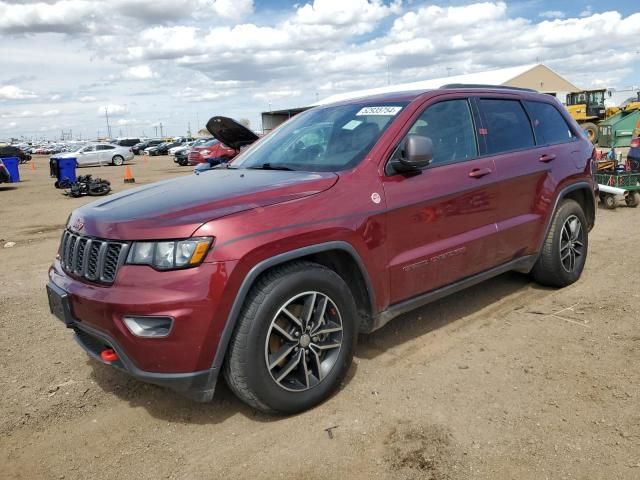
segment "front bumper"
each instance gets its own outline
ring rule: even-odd
[[[118,272],[116,282],[110,286],[97,285],[73,277],[63,270],[57,260],[49,271],[49,287],[67,296],[69,308],[67,325],[76,332],[76,340],[91,356],[101,361],[100,352],[106,348],[113,348],[122,360],[111,364],[144,381],[165,386],[197,400],[207,401],[213,394],[218,372],[213,366],[213,360],[226,319],[226,314],[217,315],[227,264],[205,263],[196,268],[158,273],[149,267],[123,265]],[[170,336],[162,338],[138,338],[128,330],[123,321],[124,315],[151,316],[170,316],[175,320]],[[216,318],[225,319],[217,323]]]

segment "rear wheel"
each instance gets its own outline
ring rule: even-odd
[[[590,141],[595,144],[598,140],[599,135],[598,134],[598,128],[596,124],[589,122],[585,122],[587,123],[583,123],[579,126],[584,130],[585,130]]]
[[[640,203],[640,193],[636,192],[629,192],[625,198],[625,201],[627,206],[632,208],[636,208]]]
[[[585,264],[588,250],[588,242],[587,221],[581,206],[573,200],[569,199],[563,201],[554,215],[550,229],[544,243],[538,259],[532,270],[532,275],[538,283],[549,286],[562,287],[572,284],[579,279]]]
[[[118,155],[117,155],[112,158],[112,164],[115,166],[120,166],[124,163],[124,159],[122,156]]]
[[[267,412],[290,414],[306,410],[325,400],[340,384],[351,364],[356,337],[357,316],[355,304],[349,288],[341,277],[326,267],[310,262],[294,262],[272,270],[263,276],[252,289],[247,299],[230,343],[224,373],[228,385],[241,400],[255,408]]]

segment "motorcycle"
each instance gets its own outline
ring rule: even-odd
[[[65,195],[77,198],[85,195],[92,196],[103,196],[108,194],[111,190],[110,182],[107,180],[99,178],[92,178],[92,175],[83,175],[77,177],[76,181],[68,185],[69,191],[65,192]]]

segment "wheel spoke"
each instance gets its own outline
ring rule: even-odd
[[[321,362],[319,352],[316,351],[315,348],[310,348],[311,353],[312,352],[315,362],[317,371],[317,376],[319,382],[323,379],[323,374],[321,366]],[[315,347],[313,344],[311,347]]]
[[[293,345],[286,345],[282,347],[274,354],[270,355],[269,371],[274,368],[285,358],[292,352],[296,345],[292,344]]]
[[[320,350],[329,350],[341,347],[341,343],[332,343],[330,344],[322,344],[324,345],[316,344],[312,344],[312,346],[319,349]]]
[[[273,329],[284,338],[288,341],[291,342],[297,342],[296,338],[295,338],[288,332],[278,324],[274,322],[273,327]]]
[[[568,249],[566,253],[561,256],[561,260],[563,261],[568,257],[571,255],[571,249]]]
[[[302,320],[305,329],[310,325],[317,297],[317,293],[314,292],[305,298],[302,314]]]
[[[318,302],[318,304],[316,308],[316,312],[314,316],[314,326],[318,326],[325,323],[325,319],[324,318],[328,302],[328,297],[322,295]]]
[[[323,326],[321,325],[320,324],[316,330],[311,332],[311,336],[316,336],[328,334],[342,331],[342,327],[339,325],[335,324],[331,323],[333,324],[325,324],[326,328],[320,328]]]
[[[280,372],[278,372],[278,376],[276,380],[279,383],[296,367],[299,365],[302,355],[302,350],[299,350],[297,354],[286,364]]]
[[[293,315],[286,307],[282,309],[282,313],[283,313],[300,328],[303,329],[303,323],[299,318],[294,315]]]
[[[307,389],[310,387],[310,372],[307,365],[307,355],[303,354],[301,358],[302,363],[303,367],[305,381],[305,385]]]

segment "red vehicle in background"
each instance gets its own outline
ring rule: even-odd
[[[188,165],[196,165],[207,162],[215,165],[232,160],[240,151],[241,148],[255,142],[259,137],[253,132],[242,125],[227,117],[215,117],[212,120],[216,122],[216,130],[215,138],[201,146],[192,148],[188,156]]]

